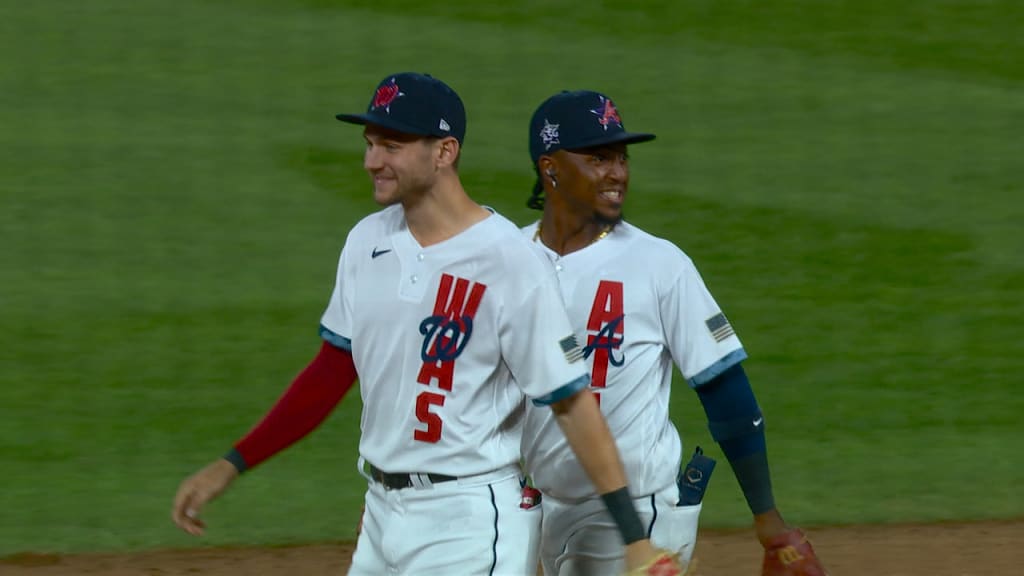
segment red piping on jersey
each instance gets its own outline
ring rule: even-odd
[[[304,437],[322,423],[339,403],[358,377],[351,353],[324,342],[317,355],[295,379],[266,415],[248,434],[235,444],[235,448],[243,458],[248,468],[252,468]]]

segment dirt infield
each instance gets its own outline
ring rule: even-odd
[[[816,528],[807,532],[832,576],[986,576],[1024,574],[1024,549],[1018,547],[1024,543],[1024,520],[1019,521],[964,524],[906,525],[875,527]],[[58,556],[54,555],[20,554],[0,560],[0,573],[4,576],[134,575],[157,576],[180,575],[234,576],[239,575],[338,576],[345,573],[352,546],[339,544],[296,547],[210,549],[147,552],[138,554]],[[750,531],[726,532],[705,531],[701,534],[696,552],[699,576],[756,576],[759,572],[760,550]],[[457,567],[453,567],[452,576],[458,575]]]

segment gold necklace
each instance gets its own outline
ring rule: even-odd
[[[614,226],[613,224],[607,224],[604,229],[600,232],[598,236],[593,239],[588,245],[588,246],[598,242],[606,237],[610,233]],[[538,241],[542,233],[542,221],[539,221],[537,229],[533,238],[533,241]]]

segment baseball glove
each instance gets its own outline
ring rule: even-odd
[[[817,557],[808,539],[800,529],[793,529],[772,539],[765,547],[765,553],[762,568],[762,576],[829,576]]]
[[[625,576],[685,576],[692,573],[691,571],[681,566],[678,557],[666,551],[662,551],[646,564],[627,572]]]

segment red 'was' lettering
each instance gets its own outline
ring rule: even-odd
[[[435,443],[439,441],[443,424],[439,415],[430,411],[431,406],[435,405],[444,407],[445,397],[441,394],[425,391],[417,397],[416,412],[417,419],[427,425],[426,430],[414,430],[414,440],[430,443]]]
[[[486,285],[461,278],[456,278],[449,274],[442,274],[440,281],[432,315],[421,324],[420,329],[424,336],[423,351],[424,360],[417,376],[418,383],[428,386],[435,382],[439,390],[452,391],[456,359],[471,338],[473,320],[486,289]],[[439,441],[444,420],[439,414],[430,411],[431,405],[444,406],[445,395],[424,391],[417,398],[416,416],[419,421],[427,425],[427,430],[416,430],[413,435],[416,440],[433,443]]]

